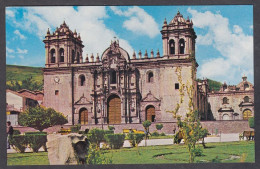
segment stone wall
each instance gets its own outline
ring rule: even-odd
[[[248,121],[235,121],[232,120],[228,121],[203,121],[201,122],[202,126],[208,129],[209,133],[214,134],[215,134],[217,129],[218,133],[240,133],[244,131],[249,131],[254,130],[249,127]],[[135,129],[144,131],[143,125],[141,124],[125,124],[123,125],[110,125],[115,127],[115,133],[122,133],[123,131],[123,129]],[[176,126],[177,131],[178,130],[177,123],[173,122],[163,122],[163,128],[161,131],[157,131],[160,133],[163,132],[167,134],[174,134],[173,130]],[[82,125],[81,130],[85,130],[87,128],[91,129],[92,128],[102,128],[102,125],[90,125],[86,126],[83,126]],[[152,123],[152,124],[149,129],[151,134],[153,132],[156,130],[156,123]],[[103,129],[108,129],[107,125],[103,125]]]

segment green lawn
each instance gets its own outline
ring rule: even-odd
[[[104,154],[107,157],[112,158],[113,164],[151,164],[174,163],[188,163],[189,156],[185,145],[171,145],[167,146],[152,146],[146,147],[128,148],[124,148],[117,150],[106,150]],[[247,162],[255,162],[254,143],[253,141],[248,142],[243,140],[242,142],[220,143],[209,143],[205,144],[210,148],[203,149],[203,156],[197,157],[195,158],[195,162],[210,162],[218,156],[218,158],[222,163]],[[41,153],[8,154],[8,158],[7,161],[8,165],[48,165],[48,158],[46,152],[39,152]]]

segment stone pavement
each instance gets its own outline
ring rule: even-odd
[[[206,137],[205,139],[205,143],[216,142],[230,142],[239,141],[239,133],[232,133],[228,134],[222,134],[217,137]],[[146,140],[146,143],[147,146],[164,145],[169,145],[173,144],[173,139],[148,139],[150,140]],[[127,139],[124,143],[123,147],[131,147],[129,142]],[[8,148],[7,153],[15,153],[17,152],[13,149],[9,149]],[[137,146],[145,146],[145,141],[145,140],[141,140],[143,141]],[[25,152],[32,152],[32,150],[28,148],[27,148]],[[39,151],[44,151],[42,147]],[[184,141],[180,142],[183,143],[183,142]]]

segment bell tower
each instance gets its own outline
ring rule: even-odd
[[[195,54],[195,45],[196,33],[194,32],[192,19],[191,21],[188,17],[185,21],[182,14],[178,11],[176,16],[171,20],[169,24],[167,24],[166,18],[164,21],[161,32],[162,36],[163,44],[163,55],[171,57],[176,56],[179,58],[185,58],[192,54]]]
[[[55,31],[51,34],[49,30],[48,28],[48,30],[44,40],[43,41],[45,44],[45,57],[46,59],[45,64],[46,68],[51,67],[64,67],[69,66],[72,64],[78,64],[83,62],[82,51],[83,46],[80,35],[79,33],[78,35],[75,29],[74,34],[69,28],[65,21],[61,24],[59,28],[57,27]]]

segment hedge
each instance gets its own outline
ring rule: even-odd
[[[43,134],[31,134],[26,136],[27,138],[29,147],[34,151],[32,152],[36,152],[37,153],[39,149],[43,146],[45,146],[45,145],[47,141],[47,135]]]
[[[106,134],[105,137],[106,142],[108,143],[111,149],[118,149],[122,147],[124,143],[125,137],[125,135],[123,134]]]
[[[13,135],[13,136],[9,138],[9,142],[11,146],[12,145],[17,152],[24,153],[28,143],[27,136],[23,135]]]
[[[129,133],[127,136],[131,145],[134,147],[136,146],[144,139],[145,135],[146,134],[139,134]]]
[[[108,130],[104,130],[96,128],[93,129],[88,132],[87,137],[92,144],[100,145],[101,142],[105,141],[105,135],[108,134],[114,134],[114,131]]]
[[[13,135],[20,135],[21,134],[20,130],[13,130]]]
[[[31,134],[35,135],[36,133],[36,135],[41,134],[47,135],[47,132],[25,132],[25,135],[31,135]]]
[[[12,145],[17,152],[24,153],[28,145],[33,151],[37,153],[39,149],[43,146],[45,151],[46,151],[47,134],[44,134],[47,132],[26,132],[25,135],[14,135],[9,139],[10,145]],[[42,134],[39,134],[40,133]]]

